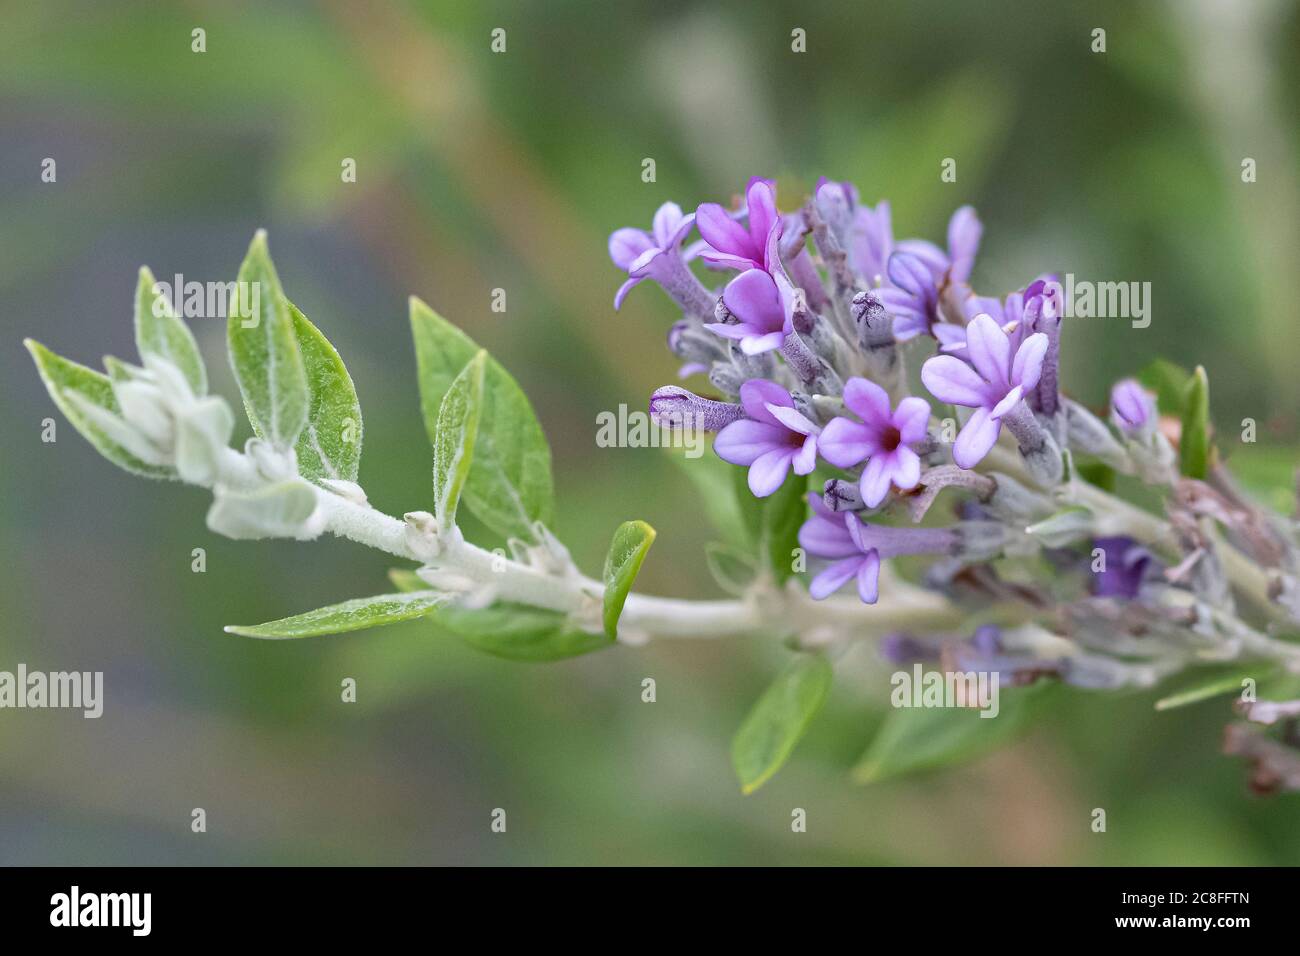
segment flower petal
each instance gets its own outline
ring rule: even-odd
[[[674,235],[684,217],[681,208],[677,203],[669,201],[661,205],[654,215],[652,227],[652,233],[655,244],[662,249],[666,249],[670,247]]]
[[[720,430],[714,440],[714,451],[723,460],[735,465],[750,465],[759,457],[774,450],[788,450],[786,443],[786,430],[778,425],[744,419],[731,423]]]
[[[843,396],[846,406],[869,424],[883,426],[890,423],[890,401],[888,393],[878,384],[861,377],[852,377],[845,383]]]
[[[825,517],[818,514],[804,522],[798,533],[799,544],[810,556],[824,558],[842,558],[860,554],[840,516],[832,513],[833,517]]]
[[[914,396],[902,399],[892,417],[893,426],[898,429],[901,440],[905,445],[921,441],[927,436],[931,408],[927,400]]]
[[[1015,386],[990,410],[989,414],[994,418],[1001,418],[1008,414],[1020,401],[1023,396],[1023,389],[1019,386]]]
[[[806,475],[811,473],[816,466],[818,439],[816,435],[808,435],[799,451],[793,457],[793,469],[796,475]]]
[[[756,355],[779,349],[784,343],[786,336],[785,331],[776,331],[760,335],[756,334],[745,335],[741,340],[741,351],[747,355]]]
[[[901,490],[910,490],[916,487],[920,478],[920,458],[912,449],[901,446],[893,452],[889,463],[891,467],[887,468],[892,477],[892,483]]]
[[[859,491],[865,504],[872,508],[877,507],[886,497],[890,488],[890,471],[886,466],[892,459],[892,455],[887,453],[873,456],[864,468],[859,484]]]
[[[988,387],[971,366],[951,355],[940,355],[931,358],[924,363],[921,372],[921,378],[927,389],[940,401],[971,407],[981,407],[985,404]]]
[[[967,469],[974,468],[984,457],[996,442],[1000,431],[1000,420],[991,416],[988,409],[980,407],[976,410],[959,433],[953,448],[953,457],[957,465]]]
[[[879,592],[878,587],[879,581],[880,559],[879,552],[872,548],[863,558],[857,572],[857,583],[860,599],[867,604],[874,604],[878,601]]]
[[[813,578],[809,586],[809,594],[815,600],[823,600],[838,590],[858,573],[864,561],[864,557],[859,555],[833,563]]]
[[[1008,386],[1011,368],[1011,356],[1010,343],[1006,334],[992,317],[987,314],[979,314],[967,326],[967,342],[969,359],[982,378],[991,384],[1004,388]]]
[[[980,243],[983,229],[973,207],[966,205],[955,211],[949,222],[947,241],[952,263],[949,275],[953,282],[964,283],[968,281]]]
[[[706,203],[699,206],[696,213],[696,225],[703,239],[717,252],[732,255],[744,254],[748,244],[748,233],[744,226],[735,220],[727,210],[715,203]]]
[[[783,425],[790,430],[806,436],[817,435],[820,431],[819,427],[794,408],[786,405],[774,403],[769,403],[765,405],[768,412]]]
[[[651,237],[643,230],[632,228],[622,228],[613,232],[609,239],[608,248],[611,259],[620,269],[627,270],[635,259],[645,251],[654,247]]]
[[[751,491],[755,496],[760,498],[769,496],[779,489],[789,472],[794,453],[788,446],[767,452],[759,456],[750,467],[748,475],[748,484]]]
[[[741,385],[739,396],[746,415],[753,420],[780,427],[780,423],[768,409],[769,404],[793,408],[793,400],[788,391],[776,383],[765,379],[751,379]]]
[[[845,468],[853,467],[875,452],[879,447],[875,431],[868,426],[840,417],[831,420],[822,431],[818,441],[819,452],[825,460],[836,467]]]
[[[645,277],[634,277],[628,279],[621,285],[616,294],[614,301],[614,307],[616,311],[620,309],[623,302],[632,289],[643,281]]]
[[[1038,383],[1041,373],[1044,358],[1048,345],[1047,336],[1043,333],[1035,333],[1024,340],[1017,351],[1013,362],[1010,381],[1021,386],[1026,390],[1032,390]]]
[[[776,282],[767,272],[757,269],[749,269],[731,280],[724,289],[722,299],[727,308],[743,322],[765,332],[777,331],[784,327],[785,314]]]

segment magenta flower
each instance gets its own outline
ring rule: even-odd
[[[934,244],[924,240],[905,240],[897,244],[898,251],[912,255],[921,260],[930,270],[936,282],[950,281],[957,283],[967,283],[971,274],[982,236],[982,226],[973,207],[966,205],[956,210],[950,219],[948,227],[946,252]]]
[[[907,341],[922,333],[929,333],[938,321],[939,291],[935,277],[928,265],[915,255],[899,251],[889,256],[886,269],[890,285],[875,291],[879,300],[894,318],[894,334],[897,342]]]
[[[700,258],[711,265],[739,270],[755,269],[764,270],[771,266],[768,256],[770,234],[781,232],[782,220],[776,209],[774,181],[754,176],[749,182],[746,191],[746,222],[743,224],[717,203],[705,203],[698,207],[695,217],[700,233],[707,244],[700,252]]]
[[[695,223],[695,214],[683,215],[681,208],[674,202],[666,202],[655,213],[651,232],[634,228],[621,228],[612,233],[609,240],[609,254],[614,264],[628,272],[629,278],[616,293],[614,305],[617,311],[631,289],[647,278],[656,280],[673,296],[676,285],[688,284],[693,278],[685,268],[679,245]]]
[[[867,459],[859,484],[859,493],[867,507],[877,507],[888,494],[891,484],[903,490],[914,488],[920,479],[920,457],[910,446],[926,438],[930,407],[924,399],[913,397],[903,398],[896,411],[892,411],[888,394],[878,385],[863,378],[854,377],[846,382],[843,396],[846,406],[863,420],[859,423],[843,417],[836,417],[826,425],[818,441],[819,454],[836,467],[849,468]]]
[[[793,321],[795,302],[795,290],[779,263],[774,270],[750,269],[731,280],[724,289],[722,301],[737,321],[706,323],[705,327],[723,337],[737,341],[745,354],[754,355],[782,348],[787,336],[793,334]],[[776,233],[770,233],[769,242],[775,257]]]
[[[740,386],[740,397],[745,417],[723,427],[714,440],[714,451],[728,463],[749,466],[748,485],[755,497],[767,497],[779,488],[792,468],[797,476],[812,473],[816,463],[818,427],[795,409],[793,399],[785,389],[769,380],[753,379]]]
[[[967,327],[967,356],[971,365],[953,355],[938,355],[926,361],[920,375],[927,389],[940,401],[975,409],[959,434],[953,448],[954,461],[962,468],[973,468],[988,452],[998,439],[1003,417],[1010,414],[1039,381],[1048,344],[1047,335],[1035,333],[1027,337],[1013,353],[1009,336],[988,314],[979,314]]]
[[[1111,394],[1111,403],[1112,419],[1118,428],[1127,434],[1138,434],[1147,428],[1155,416],[1155,406],[1151,397],[1138,382],[1132,379],[1124,379],[1114,385]]]
[[[828,509],[818,494],[809,494],[813,514],[800,528],[798,539],[801,547],[812,557],[832,560],[830,564],[813,578],[808,591],[815,600],[822,600],[856,577],[859,596],[864,603],[874,604],[878,597],[878,578],[881,559],[907,554],[951,554],[958,546],[957,534],[949,529],[897,528],[864,523],[853,513],[837,513]]]

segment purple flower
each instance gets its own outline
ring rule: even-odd
[[[1111,392],[1111,404],[1112,418],[1118,428],[1127,434],[1138,434],[1148,427],[1155,414],[1155,405],[1151,397],[1138,382],[1132,379],[1125,379],[1116,383]]]
[[[701,429],[707,431],[717,431],[740,419],[744,413],[740,405],[701,397],[681,387],[669,385],[655,390],[649,402],[649,414],[653,422],[662,427],[672,428]]]
[[[897,528],[865,523],[854,513],[838,513],[830,510],[817,494],[809,494],[813,515],[801,526],[798,537],[799,544],[812,557],[829,559],[833,562],[814,577],[809,586],[809,593],[816,600],[823,600],[856,576],[859,595],[863,603],[874,604],[878,596],[878,578],[881,559],[907,554],[951,554],[957,545],[957,535],[949,529],[923,528]]]
[[[1093,572],[1091,589],[1094,596],[1133,599],[1137,597],[1148,574],[1156,565],[1151,553],[1131,538],[1124,536],[1095,538],[1093,544],[1095,549],[1101,549],[1103,561],[1102,570]]]
[[[868,546],[862,535],[863,525],[855,514],[831,512],[815,493],[808,496],[814,513],[801,527],[798,536],[799,544],[810,556],[834,560],[813,578],[809,586],[809,593],[816,600],[823,600],[856,576],[859,596],[864,603],[873,604],[878,600],[879,550]]]
[[[940,401],[976,409],[959,433],[953,449],[954,462],[964,468],[973,468],[988,452],[998,439],[1002,420],[1038,382],[1048,344],[1047,336],[1041,333],[1029,335],[1013,353],[1009,336],[988,314],[980,314],[967,326],[967,363],[952,355],[938,355],[926,361],[920,375],[927,389]]]
[[[793,321],[795,302],[795,289],[778,263],[775,270],[750,269],[735,277],[725,287],[722,298],[724,305],[738,321],[733,323],[706,323],[705,327],[723,337],[738,341],[743,352],[749,356],[782,348],[787,336],[793,334]],[[770,245],[775,248],[777,233],[771,233]]]
[[[760,379],[753,379],[740,386],[740,397],[745,417],[725,426],[716,436],[713,449],[724,460],[733,464],[749,466],[748,485],[755,497],[768,497],[779,488],[792,468],[797,476],[812,473],[816,463],[818,427],[796,410],[790,394],[778,384]]]
[[[681,208],[674,202],[666,202],[655,213],[651,232],[633,228],[621,228],[612,233],[609,240],[609,254],[615,265],[628,272],[629,278],[616,293],[614,305],[617,311],[631,289],[647,278],[654,279],[667,286],[675,281],[681,264],[680,244],[695,223],[695,214],[683,215]]]
[[[973,207],[967,205],[955,210],[949,222],[947,236],[947,251],[942,250],[932,243],[924,240],[904,240],[897,245],[899,251],[912,255],[921,260],[930,270],[936,282],[941,283],[945,280],[963,284],[968,282],[982,236],[982,226]]]
[[[994,297],[972,295],[963,302],[963,309],[967,323],[980,313],[988,314],[1006,331],[1014,349],[1030,334],[1038,330],[1034,327],[1042,309],[1044,298],[1052,294],[1048,284],[1056,282],[1055,275],[1041,275],[1025,289],[1010,293],[1003,302]],[[941,344],[941,351],[960,353],[966,343],[966,325],[945,322],[934,325],[932,332]]]
[[[782,221],[776,209],[774,181],[754,176],[749,182],[746,191],[746,223],[742,224],[721,206],[715,203],[700,204],[695,215],[700,234],[708,245],[700,252],[700,257],[706,262],[716,266],[740,270],[754,269],[763,270],[771,266],[768,256],[770,234],[781,232]]]
[[[883,501],[892,485],[904,490],[914,488],[920,479],[920,458],[910,446],[926,438],[930,411],[929,403],[918,397],[903,398],[896,411],[892,411],[888,394],[878,385],[863,378],[853,377],[846,382],[843,396],[846,406],[863,420],[859,423],[843,417],[835,418],[827,424],[818,441],[819,454],[836,467],[848,468],[868,459],[860,480],[859,489],[865,506],[874,508]]]
[[[891,285],[877,290],[878,299],[895,319],[894,330],[895,339],[900,342],[907,341],[924,332],[928,333],[938,320],[939,292],[935,277],[929,266],[915,255],[899,251],[889,256],[886,268]]]

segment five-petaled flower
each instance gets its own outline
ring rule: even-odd
[[[744,354],[753,355],[778,349],[784,345],[787,336],[794,334],[793,321],[797,292],[779,264],[771,271],[750,269],[731,280],[724,289],[721,302],[737,321],[706,323],[705,327],[723,337],[738,341]],[[776,257],[777,233],[770,233],[771,256]]]
[[[859,485],[859,492],[866,506],[874,508],[883,501],[892,485],[904,490],[915,488],[920,478],[920,457],[910,446],[926,438],[930,411],[929,404],[922,398],[908,397],[900,401],[897,410],[892,410],[888,393],[880,386],[868,380],[855,377],[846,382],[843,396],[846,406],[863,420],[856,422],[844,417],[836,417],[826,425],[818,441],[819,452],[824,459],[837,467],[848,468],[867,460]]]
[[[869,546],[863,537],[864,526],[855,513],[839,513],[829,510],[817,494],[809,494],[808,499],[814,513],[801,527],[798,534],[799,545],[811,556],[831,560],[829,565],[812,578],[808,593],[816,600],[823,600],[856,576],[859,596],[864,603],[873,604],[877,602],[880,559],[879,549]]]
[[[998,440],[1003,417],[1013,412],[1026,394],[1038,384],[1048,343],[1047,335],[1035,333],[1027,337],[1014,352],[1008,334],[988,314],[980,314],[967,327],[967,362],[953,355],[938,355],[926,361],[920,375],[927,389],[940,401],[976,409],[961,429],[953,448],[953,458],[958,466],[969,469],[978,464]]]
[[[609,238],[609,254],[616,266],[627,271],[629,277],[615,294],[614,306],[617,311],[631,289],[648,278],[665,283],[670,281],[680,261],[680,244],[695,224],[696,214],[684,214],[676,202],[666,202],[656,211],[650,232],[630,227],[616,230]]]
[[[798,475],[810,474],[815,466],[820,428],[795,409],[792,397],[783,387],[769,381],[754,378],[740,387],[740,398],[746,417],[725,426],[716,436],[713,449],[724,460],[733,464],[749,466],[748,485],[755,497],[768,497],[782,485],[791,469]]]
[[[711,265],[739,270],[755,269],[766,270],[774,265],[769,259],[769,249],[776,249],[768,242],[772,233],[780,234],[783,222],[776,209],[775,184],[770,180],[754,176],[747,185],[745,224],[741,222],[719,204],[706,202],[698,207],[695,217],[700,233],[706,244],[699,257]]]

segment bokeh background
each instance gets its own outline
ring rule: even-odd
[[[1300,862],[1300,802],[1248,796],[1241,767],[1218,754],[1227,708],[1219,701],[1157,715],[1152,695],[1067,695],[1017,743],[972,763],[864,788],[847,777],[882,714],[865,667],[845,667],[827,708],[788,766],[757,795],[741,797],[727,759],[731,734],[786,654],[770,640],[679,641],[534,667],[483,656],[425,623],[282,645],[232,637],[222,630],[385,589],[386,558],[342,541],[232,543],[205,530],[205,494],[130,477],[100,459],[60,417],[56,444],[40,443],[41,420],[55,413],[20,342],[27,334],[88,365],[105,353],[134,358],[129,310],[138,265],[201,280],[232,279],[254,228],[265,226],[287,291],[339,348],[357,384],[366,424],[362,479],[372,501],[391,513],[429,506],[430,454],[419,415],[405,296],[416,292],[494,352],[530,394],[554,447],[562,537],[593,572],[618,521],[644,517],[660,531],[638,586],[655,593],[713,596],[702,554],[711,534],[687,477],[657,449],[597,449],[596,413],[643,402],[676,368],[662,341],[673,309],[648,285],[616,315],[610,301],[621,279],[604,252],[612,228],[646,224],[661,201],[728,200],[752,173],[778,176],[784,206],[794,205],[821,174],[857,182],[865,200],[892,199],[897,234],[938,238],[956,205],[974,202],[987,226],[975,284],[1000,294],[1046,269],[1153,284],[1153,325],[1140,331],[1118,321],[1066,328],[1066,383],[1078,398],[1099,405],[1111,381],[1158,355],[1207,367],[1220,429],[1251,415],[1261,427],[1252,465],[1285,477],[1296,447],[1300,344],[1295,328],[1300,14],[1283,0],[911,3],[646,2],[79,2],[0,3],[0,539],[0,668],[104,670],[107,708],[98,722],[71,712],[0,712],[0,863],[491,863],[1252,864]],[[195,323],[217,387],[234,398],[219,320]],[[790,833],[791,807],[809,811],[808,833]],[[489,833],[492,808],[508,809],[508,833]],[[358,703],[339,702],[341,678],[358,680]],[[1107,809],[1108,833],[1089,831],[1091,808]],[[190,833],[191,808],[207,810],[208,833]],[[957,183],[939,182],[942,158],[957,159]],[[658,703],[639,700],[645,676],[658,680]],[[42,158],[57,159],[57,183],[40,182]],[[190,572],[192,548],[207,549],[207,573]],[[507,53],[489,51],[494,27],[507,29]],[[340,182],[342,158],[356,159],[358,182]],[[1241,182],[1242,158],[1258,161],[1258,182]],[[207,53],[191,53],[192,28],[206,29]],[[807,30],[807,53],[790,52],[793,28]],[[1091,53],[1092,28],[1107,30],[1107,52]],[[508,312],[489,309],[496,287],[508,290]],[[641,181],[643,158],[656,159],[657,182]]]

